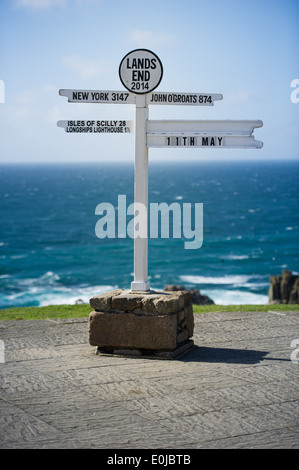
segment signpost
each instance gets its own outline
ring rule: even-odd
[[[59,92],[60,96],[64,96],[68,98],[68,102],[83,103],[116,104],[136,104],[136,100],[137,94],[131,92],[120,90],[93,90],[71,89],[61,89]],[[222,100],[223,96],[219,94],[195,93],[167,92],[152,92],[146,94],[146,105],[178,105],[201,106],[214,106],[214,102],[218,100]]]
[[[71,120],[69,121],[65,120],[63,121],[58,121],[56,126],[64,128],[67,133],[130,133],[134,133],[134,121],[122,120]]]
[[[222,121],[218,120],[151,120],[147,122],[147,133],[151,133],[160,134],[169,132],[174,133],[186,133],[202,135],[216,134],[249,136],[252,135],[254,129],[262,127],[263,123],[259,120],[239,120],[241,121],[231,120]]]
[[[68,98],[68,102],[83,103],[89,103],[112,104],[135,104],[136,99],[134,94],[123,91],[99,90],[80,90],[64,89],[60,89],[59,92],[60,96],[64,96]]]
[[[221,148],[262,148],[262,143],[255,140],[253,136],[244,137],[234,136],[228,136],[215,134],[206,136],[193,135],[176,135],[178,134],[171,135],[170,133],[165,136],[154,134],[148,134],[147,141],[147,148],[161,148],[165,147],[178,148],[186,147],[191,148]]]
[[[163,66],[158,56],[151,51],[144,49],[137,49],[127,54],[122,60],[119,67],[119,76],[121,81],[125,88],[131,92],[138,94],[147,94],[154,90],[161,82],[163,74]]]
[[[225,121],[149,120],[148,111],[148,105],[176,105],[199,106],[214,106],[214,102],[223,99],[222,94],[174,92],[153,92],[161,82],[163,74],[163,66],[157,55],[146,49],[137,49],[127,54],[122,60],[119,67],[119,77],[126,91],[102,90],[76,90],[64,89],[59,91],[59,95],[67,97],[69,102],[82,103],[117,104],[135,104],[135,127],[133,121],[121,120],[96,120],[58,121],[57,125],[65,129],[66,133],[130,133],[135,132],[135,171],[134,196],[135,216],[138,211],[138,221],[143,224],[144,233],[148,233],[147,221],[148,205],[148,148],[168,147],[206,148],[262,148],[262,142],[256,141],[252,135],[254,128],[262,127],[263,123],[259,120],[251,121]],[[135,229],[134,246],[134,280],[131,284],[131,291],[149,292],[150,288],[148,278],[148,238],[139,238]],[[139,211],[140,204],[147,210]]]
[[[262,142],[256,141],[252,135],[254,128],[262,127],[263,123],[260,120],[254,121],[171,121],[163,120],[165,121],[147,121],[147,147],[202,147],[213,148],[217,147],[230,148],[262,148]]]
[[[223,95],[219,94],[195,93],[185,93],[175,92],[171,93],[159,92],[154,93],[147,94],[147,105],[174,105],[209,106],[214,106],[214,101],[223,99]]]

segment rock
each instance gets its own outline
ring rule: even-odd
[[[205,295],[201,295],[199,290],[197,289],[187,289],[183,286],[179,285],[167,285],[164,287],[164,291],[187,291],[190,295],[191,302],[192,304],[201,305],[210,305],[214,304],[214,301],[207,296]]]
[[[292,290],[290,294],[289,300],[289,304],[299,304],[299,276],[297,276],[297,278],[294,283],[293,286]]]
[[[173,350],[177,345],[177,328],[176,315],[171,315],[139,316],[132,313],[93,312],[91,312],[89,320],[89,327],[90,335],[89,340],[91,346],[110,347],[118,349],[126,348],[135,349],[164,350]]]
[[[122,293],[122,290],[118,289],[119,290],[110,291],[103,294],[97,295],[90,299],[90,307],[94,309],[96,311],[106,311],[110,309],[111,307],[111,303],[113,296]]]
[[[281,297],[280,291],[281,277],[280,275],[276,276],[271,276],[270,279],[270,286],[268,294],[269,298],[269,303],[275,302],[276,303],[280,303]]]
[[[179,285],[168,285],[164,287],[164,291],[184,291],[187,289],[183,286]]]
[[[129,312],[137,310],[141,311],[142,303],[142,302],[144,295],[140,294],[131,293],[125,294],[127,293],[123,292],[119,294],[112,297],[112,299],[111,306],[112,310],[116,310],[120,311]]]
[[[186,301],[185,303],[186,296],[182,295],[171,294],[169,295],[161,295],[160,298],[153,300],[153,303],[155,308],[159,315],[160,314],[169,314],[178,312],[184,308]],[[179,291],[178,292],[178,293],[183,294],[183,292]],[[189,300],[190,302],[190,298],[189,296]]]
[[[185,351],[194,344],[190,339],[193,335],[194,329],[194,322],[193,309],[190,298],[190,294],[186,291],[166,292],[162,291],[145,293],[136,293],[126,290],[116,290],[92,297],[89,304],[94,310],[89,317],[89,341],[92,346],[98,346],[98,351],[114,354],[122,355],[124,351],[130,355],[137,355],[136,351],[140,351],[140,355],[161,353],[163,351],[164,356],[181,353],[181,347]]]
[[[287,303],[289,302],[289,298],[292,288],[295,278],[293,278],[292,273],[292,272],[287,270],[283,270],[281,284],[280,283],[281,298],[283,303]]]
[[[270,285],[268,293],[269,299],[270,304],[278,303],[289,304],[299,304],[299,275],[293,275],[291,271],[287,270],[283,270],[281,275],[273,276],[270,277]]]
[[[200,294],[200,291],[197,289],[190,289],[189,291],[191,295],[191,301],[193,304],[202,305],[210,305],[214,304],[214,301],[207,296],[205,295]]]

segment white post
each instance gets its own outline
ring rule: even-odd
[[[146,234],[146,237],[136,236],[141,232],[140,227],[138,231],[135,223],[134,230],[134,280],[131,284],[131,290],[145,292],[150,290],[150,284],[148,280],[148,150],[146,144],[146,123],[148,116],[148,109],[146,105],[146,95],[136,95],[135,131],[135,171],[134,194],[134,212],[138,211],[138,222],[143,224],[143,235]],[[142,205],[144,210],[138,210],[138,204]]]

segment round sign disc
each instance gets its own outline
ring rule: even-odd
[[[122,60],[119,67],[119,76],[122,83],[126,89],[135,94],[145,94],[154,90],[161,82],[163,74],[163,66],[158,56],[151,51],[146,49],[137,49],[128,53]]]

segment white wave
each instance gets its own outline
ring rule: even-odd
[[[89,303],[90,298],[94,296],[116,288],[115,286],[109,286],[99,286],[79,287],[71,289],[67,292],[62,290],[57,290],[50,292],[51,291],[40,293],[37,297],[40,306],[55,305],[72,305],[76,303],[76,301],[80,300],[84,303]]]
[[[88,303],[91,297],[116,288],[115,286],[107,285],[102,285],[90,286],[86,285],[72,286],[65,286],[60,283],[60,276],[52,271],[48,271],[39,277],[35,278],[15,279],[15,292],[7,294],[1,294],[0,304],[2,309],[8,306],[37,305],[42,306],[68,304],[75,304],[79,299],[84,303]],[[12,276],[5,274],[0,276],[0,279],[5,279]]]
[[[33,285],[36,287],[46,286],[51,285],[51,286],[57,282],[55,281],[59,281],[60,279],[59,275],[54,273],[50,271],[49,271],[44,274],[38,278],[29,278],[19,279],[18,281],[18,285],[22,287],[23,286],[28,286]]]
[[[269,287],[269,282],[249,282],[241,285],[242,287],[252,289],[260,288]]]
[[[246,283],[251,279],[256,278],[252,276],[246,275],[228,275],[220,277],[201,276],[191,275],[183,275],[179,278],[184,282],[195,284],[215,284],[220,285],[224,284],[231,285],[242,285]]]
[[[229,260],[238,260],[249,259],[249,256],[247,255],[229,255],[222,257],[222,259]]]
[[[47,280],[56,281],[60,279],[59,275],[56,274],[50,271],[47,272],[39,278],[39,279],[43,281],[43,280]]]
[[[245,304],[252,305],[260,305],[267,304],[269,300],[267,295],[257,294],[250,292],[246,291],[234,290],[226,290],[208,289],[201,291],[201,294],[209,296],[216,304],[221,305],[247,305]]]
[[[54,305],[74,305],[79,299],[84,303],[89,303],[90,298],[94,296],[110,290],[113,290],[117,287],[106,285],[101,285],[99,286],[77,287],[72,288],[68,287],[56,287],[52,289],[49,285],[48,287],[35,286],[23,291],[5,296],[1,296],[1,301],[5,307],[6,304],[17,306],[21,306],[29,303],[41,306]]]

